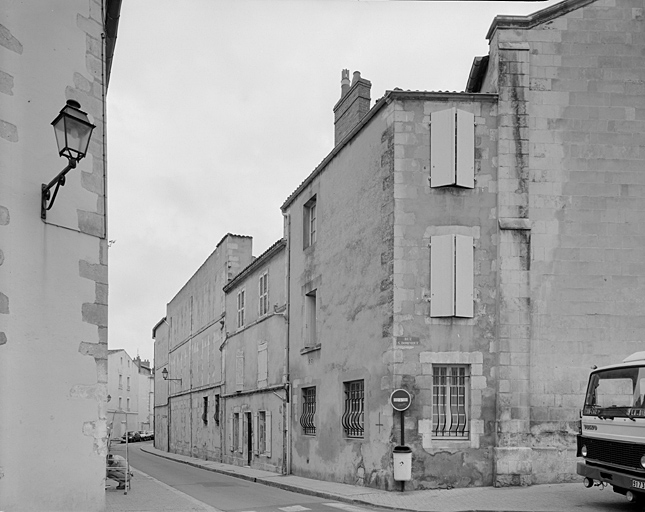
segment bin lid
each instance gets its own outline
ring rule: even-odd
[[[400,446],[395,446],[393,450],[394,453],[411,453],[412,451],[412,449],[411,448],[407,446],[403,446],[399,445]]]

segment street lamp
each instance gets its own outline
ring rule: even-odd
[[[41,191],[41,219],[46,220],[46,213],[53,205],[59,188],[65,185],[65,176],[69,170],[74,169],[79,161],[86,156],[92,132],[95,127],[90,121],[86,113],[80,110],[80,104],[74,100],[67,100],[66,104],[51,124],[54,126],[55,134],[60,156],[65,156],[68,160],[68,164],[48,185],[42,184]],[[51,188],[56,185],[53,196],[51,196]]]
[[[162,371],[162,376],[164,380],[171,381],[180,381],[181,384],[182,379],[180,378],[168,378],[168,372],[167,368],[164,368]]]

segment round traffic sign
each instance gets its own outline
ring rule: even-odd
[[[395,410],[400,411],[405,411],[410,407],[411,403],[411,395],[407,390],[403,389],[397,389],[392,392],[390,399],[390,403]]]

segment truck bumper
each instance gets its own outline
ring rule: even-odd
[[[641,493],[645,493],[645,478],[639,478],[614,470],[610,470],[588,465],[584,462],[577,462],[577,474],[597,481],[606,483],[616,487]]]

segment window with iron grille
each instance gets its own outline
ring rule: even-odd
[[[469,366],[433,365],[433,415],[432,419],[433,423],[432,432],[433,437],[442,438],[469,439]]]
[[[357,380],[344,383],[345,400],[344,411],[342,418],[342,424],[346,436],[352,438],[360,438],[364,437],[364,380]]]
[[[302,412],[300,419],[300,423],[303,429],[303,433],[306,435],[315,435],[316,433],[315,419],[316,405],[316,387],[307,387],[302,390],[303,401]]]
[[[215,398],[215,409],[214,416],[215,424],[218,425],[220,424],[220,395],[216,393]]]

